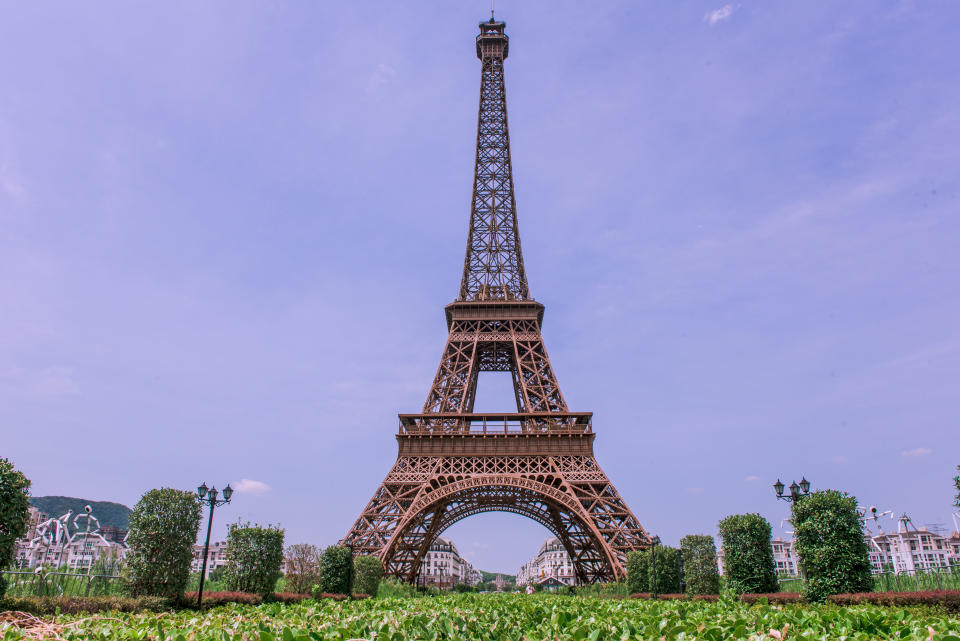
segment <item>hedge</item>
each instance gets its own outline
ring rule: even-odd
[[[693,595],[699,594],[710,595],[720,593],[720,584],[715,543],[712,536],[704,535],[687,535],[680,540],[680,551],[683,562],[683,574],[687,593]]]
[[[629,593],[653,591],[660,593],[675,593],[680,591],[680,579],[678,569],[678,549],[663,545],[650,548],[646,550],[629,552],[627,558],[627,587]],[[656,585],[650,584],[655,579]],[[651,565],[651,559],[656,563]]]
[[[144,494],[135,506],[130,517],[130,528],[127,541],[129,548],[126,559],[131,578],[129,587],[132,596],[162,596],[176,598],[183,593],[188,581],[201,514],[200,499],[195,493],[169,488],[151,490]]]
[[[626,566],[627,577],[626,579],[628,593],[643,593],[649,591],[648,572],[647,568],[649,557],[645,550],[643,551],[632,551],[627,553]]]
[[[738,596],[740,601],[749,604],[753,604],[764,600],[768,603],[775,604],[804,603],[804,599],[802,595],[798,593],[770,593],[766,594],[746,593]],[[673,594],[658,594],[655,598],[663,600],[678,600],[715,602],[719,600],[720,596],[716,594],[691,595],[686,593],[675,593]],[[655,597],[649,593],[634,593],[629,596],[633,599],[650,599]]]
[[[352,552],[349,548],[341,546],[330,546],[325,549],[321,559],[320,580],[316,591],[323,593],[348,595],[352,593],[353,581],[353,559]]]
[[[759,514],[753,513],[728,516],[719,522],[720,534],[723,542],[725,575],[729,586],[737,593],[773,593],[778,589],[778,585],[771,543],[771,527],[768,521]]]
[[[17,611],[39,616],[55,615],[59,613],[68,614],[93,613],[106,611],[125,612],[157,612],[175,609],[175,600],[167,598],[151,596],[131,597],[102,596],[90,597],[54,597],[46,596],[40,597],[30,596],[28,597],[12,597],[0,599],[0,611]]]
[[[227,588],[234,591],[258,594],[265,597],[273,593],[277,582],[281,575],[281,569],[284,558],[284,530],[273,526],[264,527],[249,523],[241,523],[230,524],[227,539],[226,562],[223,573],[223,580]]]
[[[952,613],[960,613],[960,590],[939,590],[937,591],[902,592],[873,592],[830,595],[826,598],[827,602],[839,605],[848,605],[871,604],[883,606],[916,606],[920,605],[935,606],[940,606]]]
[[[793,503],[791,520],[795,531],[795,544],[799,562],[806,575],[804,590],[806,598],[812,602],[819,602],[834,594],[867,592],[873,585],[868,546],[864,538],[864,517],[858,512],[856,498],[835,490],[825,490],[816,492]]]
[[[379,585],[383,575],[383,566],[382,562],[378,557],[370,556],[358,556],[354,562],[354,582],[353,589],[360,593],[371,595],[376,595],[379,589]]]

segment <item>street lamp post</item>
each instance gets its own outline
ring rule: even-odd
[[[202,607],[202,597],[207,565],[212,521],[215,507],[229,503],[232,495],[233,491],[229,484],[223,489],[223,499],[218,499],[218,491],[215,487],[208,489],[205,483],[204,483],[196,489],[201,501],[209,505],[209,515],[205,543],[203,553],[203,558],[198,591],[197,603],[198,609]]]
[[[799,484],[794,480],[788,488],[790,492],[786,495],[784,494],[785,486],[779,479],[773,486],[777,499],[795,503],[810,494],[810,483],[803,476]]]
[[[659,536],[655,536],[651,539],[650,558],[651,573],[650,588],[651,597],[656,598],[657,594],[656,571],[656,555],[655,551],[657,546],[659,545],[661,541]]]

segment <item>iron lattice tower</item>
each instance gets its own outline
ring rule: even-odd
[[[511,165],[504,74],[509,42],[504,23],[492,20],[481,24],[475,47],[482,66],[473,197],[463,274],[458,298],[444,309],[449,333],[437,372],[421,414],[399,414],[398,459],[342,542],[352,546],[355,554],[377,555],[383,560],[386,573],[411,582],[417,578],[422,560],[434,539],[454,523],[475,513],[505,511],[524,515],[544,525],[561,541],[572,560],[578,582],[585,583],[623,578],[626,552],[650,546],[650,538],[597,463],[593,451],[592,413],[569,411],[545,350],[541,331],[544,307],[530,297],[519,237]],[[511,372],[517,412],[474,413],[474,400],[480,371]]]

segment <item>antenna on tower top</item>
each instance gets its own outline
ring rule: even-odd
[[[494,16],[494,6],[495,0],[491,0],[491,22],[493,22],[495,21]]]

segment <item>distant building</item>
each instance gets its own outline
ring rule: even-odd
[[[889,572],[907,573],[948,568],[960,566],[960,532],[954,531],[947,537],[923,527],[914,527],[910,519],[905,516],[900,518],[896,532],[874,534],[868,529],[863,535],[869,549],[869,558],[873,573]],[[794,541],[777,538],[771,541],[777,572],[779,576],[798,576],[800,572]],[[724,550],[719,546],[717,558],[720,574],[724,574]]]
[[[208,553],[206,573],[205,577],[209,578],[211,572],[216,569],[226,565],[226,560],[227,542],[223,541],[218,541],[210,544]],[[193,559],[191,565],[191,571],[199,573],[202,569],[203,553],[204,545],[194,545],[193,554]]]
[[[795,577],[799,575],[796,555],[793,540],[784,541],[782,538],[774,538],[771,542],[777,575],[785,577]]]
[[[898,573],[947,568],[960,564],[960,533],[955,532],[949,537],[930,531],[925,527],[911,528],[912,522],[904,516],[899,519],[897,532],[874,534],[868,533],[865,537],[870,548],[870,559],[872,568],[875,573],[892,571]]]
[[[530,585],[539,584],[551,578],[555,579],[565,585],[577,585],[573,562],[558,538],[554,537],[546,540],[542,543],[536,555],[519,569],[516,579],[516,585]]]
[[[455,544],[449,539],[438,537],[433,543],[425,555],[421,565],[420,576],[420,581],[424,584],[438,587],[442,589],[451,589],[458,583],[464,583],[470,585],[477,585],[481,580],[481,575],[479,571],[474,569],[471,563],[461,557]]]
[[[48,515],[31,506],[29,511],[27,535],[15,542],[15,564],[23,569],[45,566],[85,572],[92,569],[96,571],[95,563],[103,559],[102,571],[112,573],[111,564],[121,562],[125,557],[127,549],[125,544],[126,530],[108,526],[100,527],[88,533],[84,530],[71,532],[71,522],[64,515],[57,519],[51,519]]]

